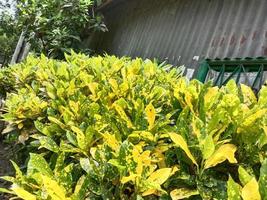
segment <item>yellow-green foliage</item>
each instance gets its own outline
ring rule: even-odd
[[[15,127],[20,142],[33,146],[34,152],[30,154],[26,173],[21,171],[15,163],[16,177],[2,177],[13,184],[10,190],[1,190],[27,200],[34,199],[60,200],[101,199],[209,199],[267,199],[266,179],[267,163],[266,157],[267,131],[267,87],[262,88],[258,100],[249,87],[243,85],[239,87],[232,81],[222,88],[213,87],[209,84],[203,84],[195,80],[189,82],[181,76],[181,72],[175,68],[170,70],[170,66],[161,66],[148,60],[121,58],[110,56],[89,58],[83,55],[74,53],[66,57],[66,62],[51,60],[44,57],[38,58],[30,57],[23,63],[12,67],[8,72],[11,82],[12,93],[7,95],[4,119],[9,123],[9,127]]]

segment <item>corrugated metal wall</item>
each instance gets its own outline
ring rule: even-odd
[[[177,65],[185,64],[187,66],[193,68],[199,64],[194,58],[200,60],[204,58],[245,57],[250,57],[267,56],[267,0],[125,0],[117,5],[109,8],[103,11],[109,31],[95,39],[95,44],[98,50],[121,56],[126,55],[134,57],[153,58],[155,57],[164,60],[166,57],[170,63]]]

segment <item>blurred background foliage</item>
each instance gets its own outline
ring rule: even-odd
[[[23,30],[25,33],[25,39],[30,43],[32,52],[38,55],[42,53],[49,57],[60,59],[64,59],[64,52],[70,52],[70,49],[88,54],[92,52],[91,50],[81,47],[82,41],[87,38],[93,33],[97,31],[107,31],[107,28],[103,22],[103,17],[100,13],[96,12],[96,9],[103,1],[95,0],[24,0],[19,1],[13,0],[8,0],[6,1],[0,1],[0,62],[4,67],[10,61],[21,33]]]

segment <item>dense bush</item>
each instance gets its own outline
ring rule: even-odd
[[[267,130],[267,88],[263,87],[257,99],[251,89],[244,85],[238,86],[232,81],[220,89],[209,84],[203,84],[195,80],[189,82],[181,76],[180,70],[169,66],[160,66],[148,60],[121,58],[110,56],[89,58],[83,55],[73,54],[66,57],[66,62],[61,62],[44,57],[38,58],[30,57],[23,63],[1,71],[5,74],[0,77],[7,83],[1,87],[9,92],[5,104],[4,120],[9,123],[8,130],[12,130],[12,135],[17,135],[17,140],[32,148],[25,173],[13,162],[16,172],[16,177],[2,177],[13,184],[10,190],[1,190],[27,200],[36,199],[70,200],[89,199],[242,199],[267,199],[267,162],[266,158]]]

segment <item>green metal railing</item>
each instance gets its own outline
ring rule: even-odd
[[[266,80],[265,73],[263,72],[267,71],[267,59],[262,57],[257,58],[246,58],[242,59],[238,58],[234,59],[213,59],[215,60],[208,59],[204,60],[201,64],[196,77],[200,82],[206,82],[212,80],[214,85],[219,86],[225,85],[229,80],[234,79],[238,85],[241,82],[251,86],[251,87],[259,90]],[[251,81],[245,82],[244,83],[244,78]],[[210,74],[214,74],[211,80]],[[255,76],[250,76],[252,74]]]

